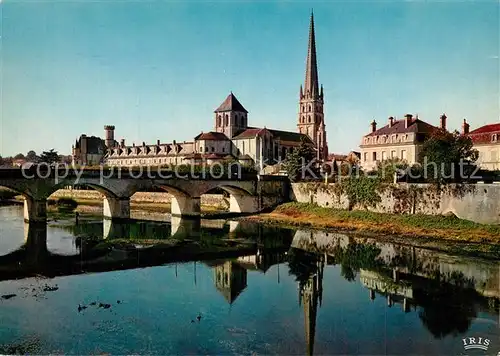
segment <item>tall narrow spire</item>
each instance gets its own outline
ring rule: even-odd
[[[311,10],[308,50],[306,68],[305,86],[304,90],[306,95],[314,98],[319,95],[318,72],[317,67],[316,50],[313,12]]]

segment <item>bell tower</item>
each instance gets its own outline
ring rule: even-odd
[[[300,86],[298,124],[297,125],[299,132],[308,135],[314,143],[317,151],[317,160],[325,161],[328,155],[328,151],[323,109],[324,103],[323,87],[319,85],[316,52],[314,21],[313,13],[311,13],[308,49],[306,64],[305,82],[304,87]]]
[[[240,132],[248,127],[248,112],[237,99],[231,91],[224,101],[215,111],[215,131],[223,133],[230,139]]]

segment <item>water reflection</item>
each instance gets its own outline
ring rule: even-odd
[[[381,327],[383,320],[412,320],[398,317],[415,318],[420,328],[427,330],[434,340],[441,340],[444,346],[453,337],[460,346],[460,338],[477,329],[478,320],[486,320],[498,330],[499,308],[499,267],[497,263],[444,254],[434,251],[382,242],[376,239],[358,238],[330,232],[316,232],[269,227],[245,222],[224,222],[176,219],[170,223],[136,222],[129,224],[90,220],[77,225],[62,221],[49,226],[32,224],[24,224],[24,244],[15,251],[0,251],[0,280],[28,277],[34,275],[56,276],[78,274],[91,271],[103,272],[174,263],[175,276],[179,267],[185,271],[187,266],[176,262],[190,261],[194,288],[182,286],[179,299],[171,306],[174,310],[184,303],[183,293],[207,293],[203,278],[200,285],[198,273],[206,277],[205,270],[209,269],[211,288],[225,305],[250,311],[268,303],[255,290],[269,291],[268,298],[293,283],[297,289],[292,293],[283,294],[283,310],[277,305],[269,313],[284,320],[290,317],[289,298],[299,307],[304,324],[301,328],[301,350],[278,349],[283,353],[357,353],[351,349],[331,350],[328,345],[348,343],[341,333],[342,341],[325,337],[325,330],[335,322],[334,313],[359,299],[356,309],[361,315],[349,314],[349,319],[366,318],[368,323]],[[65,255],[47,247],[54,228],[74,238],[76,255]],[[371,349],[356,349],[360,353],[388,353],[373,344]],[[273,284],[263,282],[266,274],[275,277]],[[425,339],[420,333],[412,329],[411,337]],[[154,295],[154,287],[146,285],[145,290]],[[154,273],[153,269],[144,269],[144,275]],[[448,353],[446,348],[440,348],[438,353]],[[168,284],[163,276],[155,276],[161,280]],[[386,312],[375,314],[381,307]],[[354,330],[354,337],[363,337]],[[224,324],[223,319],[217,319],[217,323]],[[370,332],[378,336],[376,328]],[[276,324],[276,329],[283,328],[281,324]],[[278,336],[287,337],[286,331]],[[160,293],[158,299],[168,295]],[[160,303],[158,312],[165,304]]]

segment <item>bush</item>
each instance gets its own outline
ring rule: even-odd
[[[60,198],[59,200],[58,198],[57,204],[56,204],[59,211],[71,211],[75,210],[78,205],[78,204],[74,199],[68,198]]]

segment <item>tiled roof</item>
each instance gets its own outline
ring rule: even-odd
[[[431,133],[439,129],[438,128],[423,121],[417,118],[412,118],[408,127],[405,126],[406,119],[394,120],[392,126],[387,125],[365,136],[375,136],[396,134],[405,133]]]
[[[267,130],[268,129],[256,128],[247,128],[247,129],[241,132],[234,137],[232,138],[235,139],[240,139],[254,137],[264,134]]]
[[[223,102],[215,111],[215,112],[234,111],[243,112],[248,113],[248,112],[237,99],[232,92],[231,92]]]
[[[268,131],[273,137],[279,139],[283,141],[297,142],[301,142],[303,138],[307,142],[312,144],[311,139],[307,135],[295,132],[277,130],[264,128],[248,128],[237,135],[232,139],[242,139],[246,138],[255,137],[263,134]]]
[[[279,130],[269,129],[269,130],[275,138],[278,138],[283,141],[300,142],[304,139],[307,142],[312,144],[313,143],[309,137],[308,135],[295,132],[287,131],[283,131]]]
[[[484,144],[496,142],[500,143],[500,123],[495,124],[491,124],[480,127],[470,132],[469,132],[468,136],[472,139],[473,143],[478,144]],[[493,141],[493,136],[494,134],[498,135],[496,141]]]
[[[223,133],[217,132],[209,132],[203,133],[203,132],[194,138],[196,139],[194,140],[209,140],[222,141],[229,140],[227,136]]]
[[[332,153],[334,154],[329,154],[327,159],[331,161],[332,160],[343,161],[347,159],[348,155],[340,154],[336,154]]]

